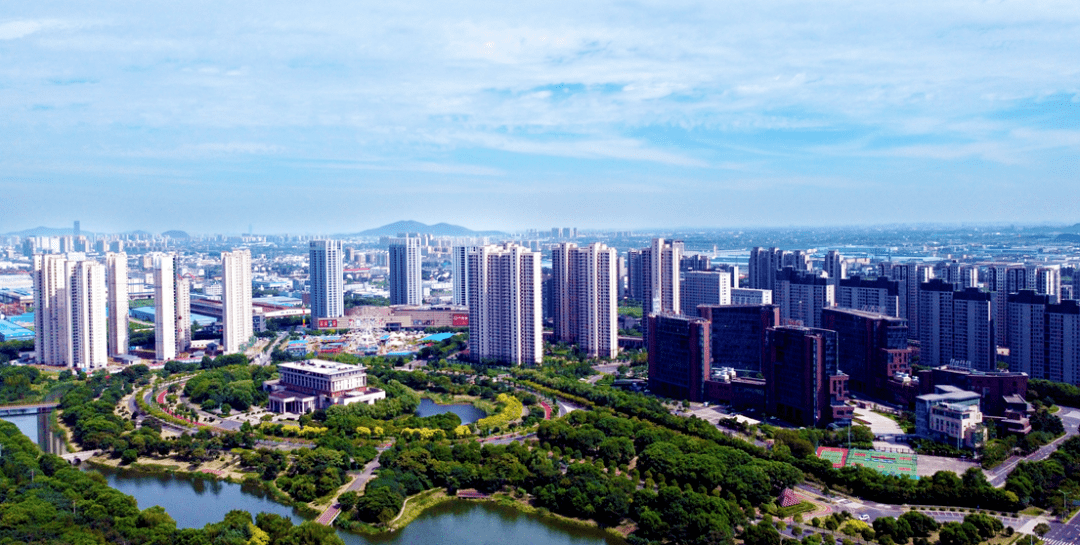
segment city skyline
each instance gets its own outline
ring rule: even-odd
[[[173,6],[119,6],[88,10],[75,2],[13,5],[0,22],[0,52],[8,59],[0,76],[0,112],[8,122],[0,133],[1,190],[19,206],[7,213],[0,232],[83,219],[90,231],[189,230],[213,223],[221,231],[343,232],[361,213],[367,226],[408,218],[469,224],[474,229],[519,229],[548,224],[641,229],[667,225],[737,226],[816,225],[941,221],[1074,222],[1080,191],[1075,180],[1080,139],[1074,39],[1080,19],[1070,4],[981,3],[807,6],[773,2],[750,5],[528,5],[394,6],[261,4],[257,17],[244,6],[213,6],[214,18]],[[587,218],[571,202],[589,203]]]

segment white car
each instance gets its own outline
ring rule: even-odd
[[[858,516],[859,520],[860,520],[865,522],[870,520],[870,518],[868,514],[862,514]]]

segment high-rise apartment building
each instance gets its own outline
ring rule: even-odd
[[[993,320],[991,294],[980,290],[976,287],[969,287],[953,294],[952,358],[949,364],[964,367],[979,371],[996,371],[996,350]]]
[[[1031,378],[1070,383],[1080,386],[1080,304],[1075,300],[1067,300],[1053,304],[1053,295],[1039,294],[1032,290],[1022,290],[1018,293],[1009,295],[1009,318],[1008,331],[1010,346],[1010,371],[1025,373]]]
[[[243,346],[250,341],[253,332],[251,252],[245,248],[222,253],[222,263],[223,349],[226,354],[240,352]]]
[[[452,248],[452,284],[453,290],[452,299],[452,303],[457,306],[468,306],[468,253],[475,250],[476,246],[456,246]]]
[[[824,270],[828,275],[829,283],[835,285],[839,285],[840,281],[847,278],[847,264],[842,255],[837,250],[831,250],[826,254],[824,264]]]
[[[174,296],[176,324],[176,354],[187,353],[191,349],[192,339],[192,319],[190,299],[190,278],[177,274],[174,283]]]
[[[312,323],[318,327],[320,319],[330,319],[339,318],[344,315],[344,257],[340,241],[321,239],[310,241],[309,246],[309,269]]]
[[[815,328],[820,327],[822,309],[835,305],[835,286],[829,283],[826,277],[798,271],[786,266],[782,271],[776,273],[776,288],[773,294],[774,302],[781,308],[781,319],[783,324],[795,324]]]
[[[935,367],[949,364],[953,356],[953,319],[954,311],[953,298],[954,290],[953,285],[940,279],[933,279],[920,285],[919,298],[919,314],[920,330],[919,334],[920,348],[920,365]]]
[[[1048,305],[1046,309],[1046,323],[1045,330],[1047,363],[1045,367],[1048,380],[1076,385],[1080,385],[1080,303],[1075,300],[1065,300],[1060,303]]]
[[[88,261],[69,261],[60,255],[38,255],[33,256],[33,273],[35,308],[35,350],[37,361],[46,365],[64,366],[86,370],[106,367],[108,360],[108,325],[106,317],[107,293],[104,265]]]
[[[784,256],[785,252],[775,247],[767,249],[756,247],[752,249],[749,261],[748,274],[749,287],[755,289],[762,289],[775,290],[776,273],[784,267]]]
[[[67,328],[67,360],[70,367],[86,370],[105,368],[108,362],[107,327],[106,309],[107,305],[107,297],[105,267],[98,262],[85,261],[67,261],[65,265],[67,310],[67,319],[64,324]]]
[[[479,246],[468,254],[470,354],[475,361],[491,360],[513,364],[538,364],[542,362],[541,279],[541,254],[515,244]]]
[[[1006,263],[989,263],[986,268],[986,288],[990,293],[995,325],[995,338],[998,346],[1007,347],[1009,342],[1007,331],[1009,321],[1008,314],[1008,295],[1015,293],[1020,289],[1024,289],[1024,285],[1026,277],[1023,273],[1024,269],[1023,265]]]
[[[66,337],[67,301],[65,296],[67,280],[65,273],[65,259],[61,254],[33,254],[33,270],[35,321],[35,350],[37,361],[46,365],[70,366],[70,362],[67,358],[67,341]]]
[[[390,304],[395,305],[421,305],[423,298],[420,239],[409,235],[403,235],[391,240],[389,247],[389,272]]]
[[[175,255],[166,254],[154,257],[155,313],[155,359],[159,361],[168,361],[176,358],[177,338],[176,291],[175,283],[176,279]]]
[[[657,237],[649,248],[642,249],[642,266],[643,312],[645,316],[655,313],[672,313],[677,314],[681,312],[681,290],[679,269],[683,245],[681,241],[667,241]]]
[[[129,302],[128,297],[128,279],[127,256],[123,253],[106,253],[106,264],[108,334],[108,356],[114,356],[127,355],[129,346],[128,327]]]
[[[636,249],[630,249],[627,254],[627,298],[634,301],[643,302],[644,298],[644,273],[642,255],[642,250]]]
[[[691,316],[699,316],[698,307],[702,305],[731,305],[731,284],[730,273],[715,271],[691,271],[684,273],[680,288],[680,303],[684,314]]]
[[[612,357],[618,353],[617,334],[617,251],[597,242],[581,249],[575,243],[559,243],[552,249],[552,310],[555,338],[560,341],[577,344],[591,357]]]
[[[906,316],[906,298],[902,300],[900,296],[900,282],[880,276],[872,280],[862,278],[857,275],[850,278],[839,280],[837,287],[837,302],[839,307],[864,310],[896,317]]]
[[[910,339],[921,339],[920,286],[933,278],[933,268],[923,264],[913,262],[906,264],[905,282],[902,287],[907,301],[907,315]]]

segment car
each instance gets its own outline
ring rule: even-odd
[[[870,518],[868,514],[862,514],[858,516],[859,520],[860,520],[865,522],[870,520]]]

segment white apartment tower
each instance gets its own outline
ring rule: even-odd
[[[472,358],[477,361],[492,360],[514,364],[538,364],[542,362],[541,254],[515,244],[489,245],[476,248],[468,253],[469,346]]]
[[[344,266],[341,242],[336,240],[312,240],[309,245],[309,269],[311,304],[311,316],[313,324],[317,326],[319,318],[338,318],[344,315],[344,295],[343,282]]]
[[[33,256],[33,272],[35,307],[35,352],[39,363],[89,370],[106,367],[108,361],[108,325],[106,317],[107,293],[104,265],[88,261],[68,261],[61,255],[38,255]]]
[[[716,271],[689,271],[684,274],[680,287],[680,303],[685,314],[691,316],[698,316],[698,306],[703,305],[732,305],[731,273]]]
[[[91,261],[66,261],[65,270],[67,283],[65,297],[67,305],[67,318],[64,324],[67,328],[67,360],[70,367],[86,370],[104,368],[108,365],[107,322],[106,314],[107,298],[105,267],[99,263]]]
[[[154,256],[155,315],[155,359],[159,361],[167,361],[175,359],[176,355],[177,341],[176,291],[175,284],[176,279],[175,256],[170,254]]]
[[[575,243],[562,243],[554,246],[552,257],[553,272],[552,311],[555,324],[555,338],[561,341],[578,344],[590,357],[613,357],[618,353],[617,324],[618,276],[617,268],[618,256],[616,251],[601,243],[595,243],[581,249]]]
[[[182,275],[177,275],[174,284],[174,295],[176,326],[176,353],[178,354],[190,351],[192,340],[192,320],[190,300],[190,280]]]
[[[251,252],[245,248],[228,252],[222,252],[223,270],[222,274],[223,332],[223,349],[226,354],[240,352],[243,345],[249,341],[253,334]]]
[[[67,328],[64,324],[67,314],[65,295],[67,281],[65,275],[65,259],[61,254],[33,254],[33,270],[35,321],[35,350],[37,361],[46,365],[71,366],[66,356],[67,347],[66,334]]]
[[[395,305],[421,305],[423,297],[423,288],[422,284],[420,238],[403,235],[391,240],[389,247],[389,272],[390,304]]]
[[[666,241],[661,238],[656,238],[650,247],[641,250],[642,266],[643,312],[645,316],[655,313],[672,313],[677,314],[681,312],[681,290],[679,268],[682,255],[682,243],[678,241]]]
[[[126,355],[128,351],[128,315],[129,311],[127,257],[125,253],[106,253],[106,277],[108,296],[108,355],[113,356]]]

